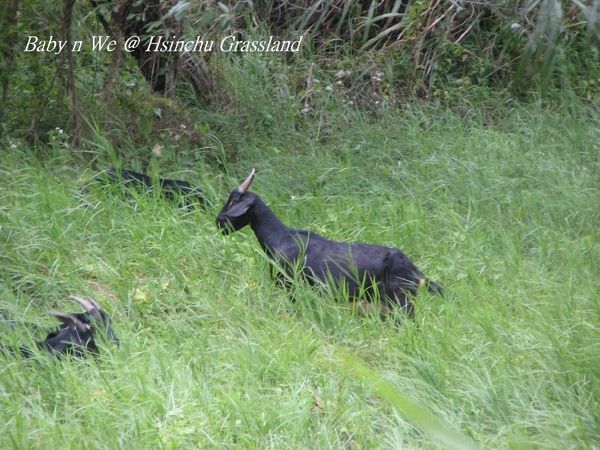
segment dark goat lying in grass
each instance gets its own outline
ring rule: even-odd
[[[58,357],[68,355],[76,357],[85,357],[89,354],[95,357],[100,353],[96,341],[103,338],[112,343],[119,344],[119,340],[110,325],[110,319],[107,313],[103,311],[95,300],[89,297],[87,299],[71,296],[69,297],[85,308],[85,313],[66,314],[54,311],[48,311],[48,313],[58,318],[61,322],[60,329],[50,332],[43,341],[36,341],[38,348]],[[33,352],[25,347],[20,347],[19,352],[26,357],[33,357]],[[14,330],[14,324],[8,320],[4,314],[0,312],[0,317],[8,321],[10,328]]]
[[[119,169],[112,167],[94,177],[93,181],[100,182],[105,184],[110,183],[120,184],[124,187],[138,190],[151,191],[156,188],[160,188],[160,194],[169,200],[180,200],[179,206],[190,208],[195,204],[204,205],[205,201],[201,188],[191,186],[189,182],[173,179],[164,179],[159,177],[153,178],[147,175],[126,169]]]
[[[404,253],[397,249],[374,245],[357,243],[351,244],[333,241],[308,231],[289,228],[282,222],[256,194],[248,191],[255,173],[253,168],[250,175],[238,188],[233,191],[217,217],[216,222],[224,234],[238,230],[248,225],[252,228],[262,248],[268,256],[281,270],[275,268],[274,273],[279,282],[285,283],[284,278],[293,277],[295,269],[299,269],[311,285],[319,283],[347,291],[352,302],[360,302],[359,306],[365,308],[365,300],[369,303],[377,299],[381,300],[382,313],[392,312],[394,306],[398,306],[411,316],[415,313],[409,297],[416,296],[420,286],[427,285],[429,292],[444,295],[441,286],[426,279],[423,275]]]

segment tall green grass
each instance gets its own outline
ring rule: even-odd
[[[133,200],[110,190],[92,189],[81,202],[76,190],[94,173],[61,156],[41,163],[17,150],[0,153],[0,308],[13,318],[52,326],[45,309],[77,310],[67,299],[69,294],[93,295],[110,314],[122,346],[105,348],[100,361],[55,361],[40,355],[34,362],[0,355],[0,448],[447,448],[470,444],[483,448],[594,448],[600,446],[600,370],[599,229],[599,124],[593,111],[575,108],[555,111],[519,107],[495,112],[494,119],[477,109],[462,117],[447,111],[414,107],[370,116],[325,100],[319,112],[304,118],[283,112],[280,121],[268,96],[254,104],[241,98],[237,117],[220,116],[220,139],[227,150],[236,147],[235,157],[222,159],[223,171],[185,172],[188,180],[202,185],[215,206],[188,214],[150,194]],[[416,319],[393,321],[357,317],[339,305],[327,304],[320,293],[297,285],[295,306],[269,279],[267,262],[249,228],[229,236],[220,235],[213,223],[220,203],[254,165],[258,171],[253,187],[287,225],[309,229],[337,240],[366,242],[401,247],[426,274],[446,288],[446,300],[424,294],[416,300]],[[403,400],[420,406],[435,424],[433,433],[402,405]],[[173,158],[162,174],[178,173],[187,163]],[[458,440],[437,440],[435,430],[446,430]],[[351,354],[363,370],[348,361]]]

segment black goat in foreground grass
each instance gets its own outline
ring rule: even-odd
[[[370,309],[370,303],[379,299],[381,303],[381,313],[386,314],[393,312],[394,306],[398,306],[412,317],[414,310],[410,298],[416,296],[419,288],[425,284],[430,292],[443,296],[443,290],[439,285],[426,279],[420,271],[403,252],[397,249],[375,245],[358,243],[349,244],[330,240],[309,231],[290,228],[283,224],[258,195],[248,191],[254,177],[255,168],[250,175],[237,189],[232,191],[226,203],[216,218],[216,223],[224,234],[239,230],[247,225],[251,227],[264,251],[277,267],[272,272],[280,283],[286,285],[285,278],[293,277],[295,269],[300,271],[311,285],[322,283],[348,293],[350,301],[363,311]]]
[[[179,207],[184,207],[191,208],[195,204],[202,206],[206,201],[200,188],[191,186],[188,182],[182,180],[170,179],[165,179],[158,177],[154,178],[147,175],[126,169],[119,169],[112,167],[94,176],[93,181],[105,184],[112,183],[120,185],[127,188],[132,188],[137,190],[148,191],[158,188],[161,195],[170,200],[179,200]]]
[[[61,322],[60,328],[47,334],[46,338],[42,341],[36,341],[38,348],[45,351],[54,356],[64,356],[85,357],[91,355],[95,357],[99,355],[99,350],[96,343],[98,339],[104,339],[117,345],[119,341],[111,326],[110,319],[107,313],[103,311],[97,302],[89,297],[85,299],[74,296],[68,297],[75,301],[85,308],[86,312],[67,314],[49,310],[48,313],[58,318]],[[25,347],[19,347],[19,352],[27,358],[33,356],[33,352]],[[0,318],[5,319],[12,331],[16,330],[14,324],[6,318],[4,314],[0,311]],[[9,347],[8,352],[14,353]]]

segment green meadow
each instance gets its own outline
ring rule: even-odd
[[[221,138],[199,151],[207,158],[190,160],[195,150],[168,148],[149,162],[154,172],[201,186],[207,198],[206,208],[186,211],[152,193],[124,195],[119,189],[95,187],[80,194],[79,189],[116,155],[108,140],[97,135],[93,159],[61,150],[60,144],[41,157],[17,145],[2,148],[0,159],[0,310],[16,321],[52,327],[56,321],[44,311],[80,312],[68,294],[93,296],[110,315],[121,346],[104,345],[100,360],[55,360],[40,352],[33,360],[0,354],[0,448],[167,448],[291,448],[300,449],[425,448],[588,449],[600,447],[600,160],[600,121],[591,107],[558,108],[533,106],[502,107],[490,113],[473,107],[460,112],[422,105],[370,113],[341,106],[304,118],[257,96],[255,110],[246,117],[212,116],[211,129],[219,122]],[[254,167],[258,170],[252,188],[286,224],[345,242],[365,242],[401,248],[428,277],[445,287],[446,299],[423,293],[415,300],[415,319],[361,317],[301,283],[294,287],[296,304],[270,280],[267,260],[249,227],[227,237],[220,234],[213,221],[228,195]],[[33,346],[31,334],[20,328],[3,338]]]

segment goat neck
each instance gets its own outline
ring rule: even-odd
[[[256,197],[252,213],[252,218],[250,222],[250,226],[254,232],[263,250],[269,254],[281,246],[283,240],[289,237],[290,233],[290,228],[286,226],[266,204],[263,200],[255,194],[251,194]]]

